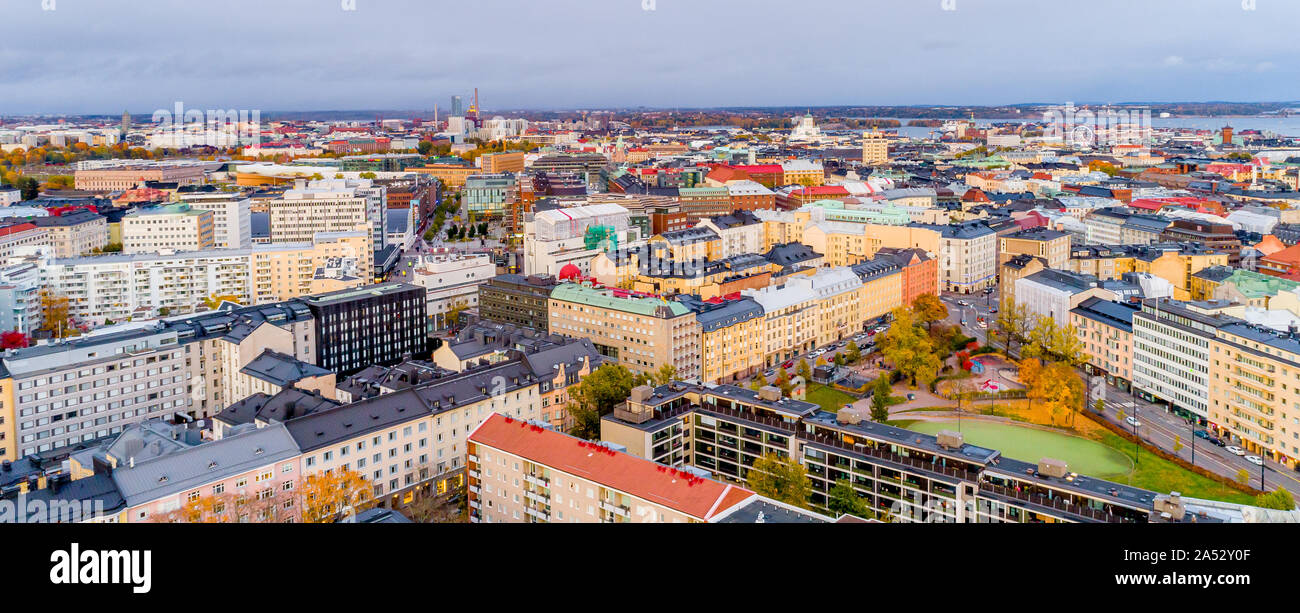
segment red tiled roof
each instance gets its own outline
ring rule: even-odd
[[[8,236],[8,235],[25,231],[36,229],[35,223],[20,223],[0,228],[0,236]]]
[[[596,482],[647,501],[673,509],[702,520],[708,520],[756,495],[749,490],[703,478],[625,453],[498,414],[493,414],[476,428],[469,437],[470,441],[516,455],[550,468]]]

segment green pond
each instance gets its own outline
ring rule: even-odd
[[[1098,442],[1071,435],[1007,424],[969,420],[962,420],[960,429],[966,442],[972,444],[1000,451],[1003,456],[1027,462],[1036,462],[1043,457],[1050,457],[1066,461],[1070,471],[1101,478],[1109,476],[1124,475],[1131,471],[1132,463],[1125,455]],[[941,421],[917,421],[907,425],[908,429],[928,434],[936,434],[942,430],[958,430],[956,419]]]

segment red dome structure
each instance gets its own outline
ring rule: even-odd
[[[562,267],[559,273],[559,280],[571,280],[576,279],[582,275],[581,270],[576,266],[572,264],[567,264]]]

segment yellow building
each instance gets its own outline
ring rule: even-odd
[[[1097,276],[1101,280],[1114,280],[1129,272],[1148,273],[1170,282],[1174,289],[1174,300],[1190,300],[1193,294],[1193,283],[1196,273],[1211,266],[1227,266],[1229,255],[1224,252],[1186,245],[1153,245],[1103,246],[1086,246],[1073,249],[1065,268],[1070,271]],[[1204,292],[1206,285],[1202,282],[1197,282],[1199,292]]]
[[[443,181],[447,186],[458,188],[465,186],[467,177],[484,172],[477,167],[455,164],[430,164],[423,167],[412,167],[407,169],[408,172],[430,175]]]
[[[764,337],[766,325],[762,306],[752,298],[743,298],[738,300],[710,302],[689,301],[693,309],[697,310],[696,318],[700,325],[701,335],[701,380],[706,383],[725,383],[745,378],[756,373],[764,368],[765,348]]]
[[[257,246],[251,253],[251,265],[253,274],[252,305],[287,300],[294,297],[369,284],[373,277],[373,254],[370,239],[365,232],[321,232],[315,236],[312,243],[280,243]]]
[[[14,406],[15,408],[13,379],[6,376],[0,380],[0,421],[0,458],[12,461],[17,460],[16,438]]]

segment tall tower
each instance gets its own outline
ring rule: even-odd
[[[121,120],[120,131],[124,135],[130,130],[131,126],[131,117],[128,111],[124,110]]]
[[[451,101],[451,109],[450,116],[456,117],[464,115],[463,111],[462,100],[460,96],[452,96]]]

